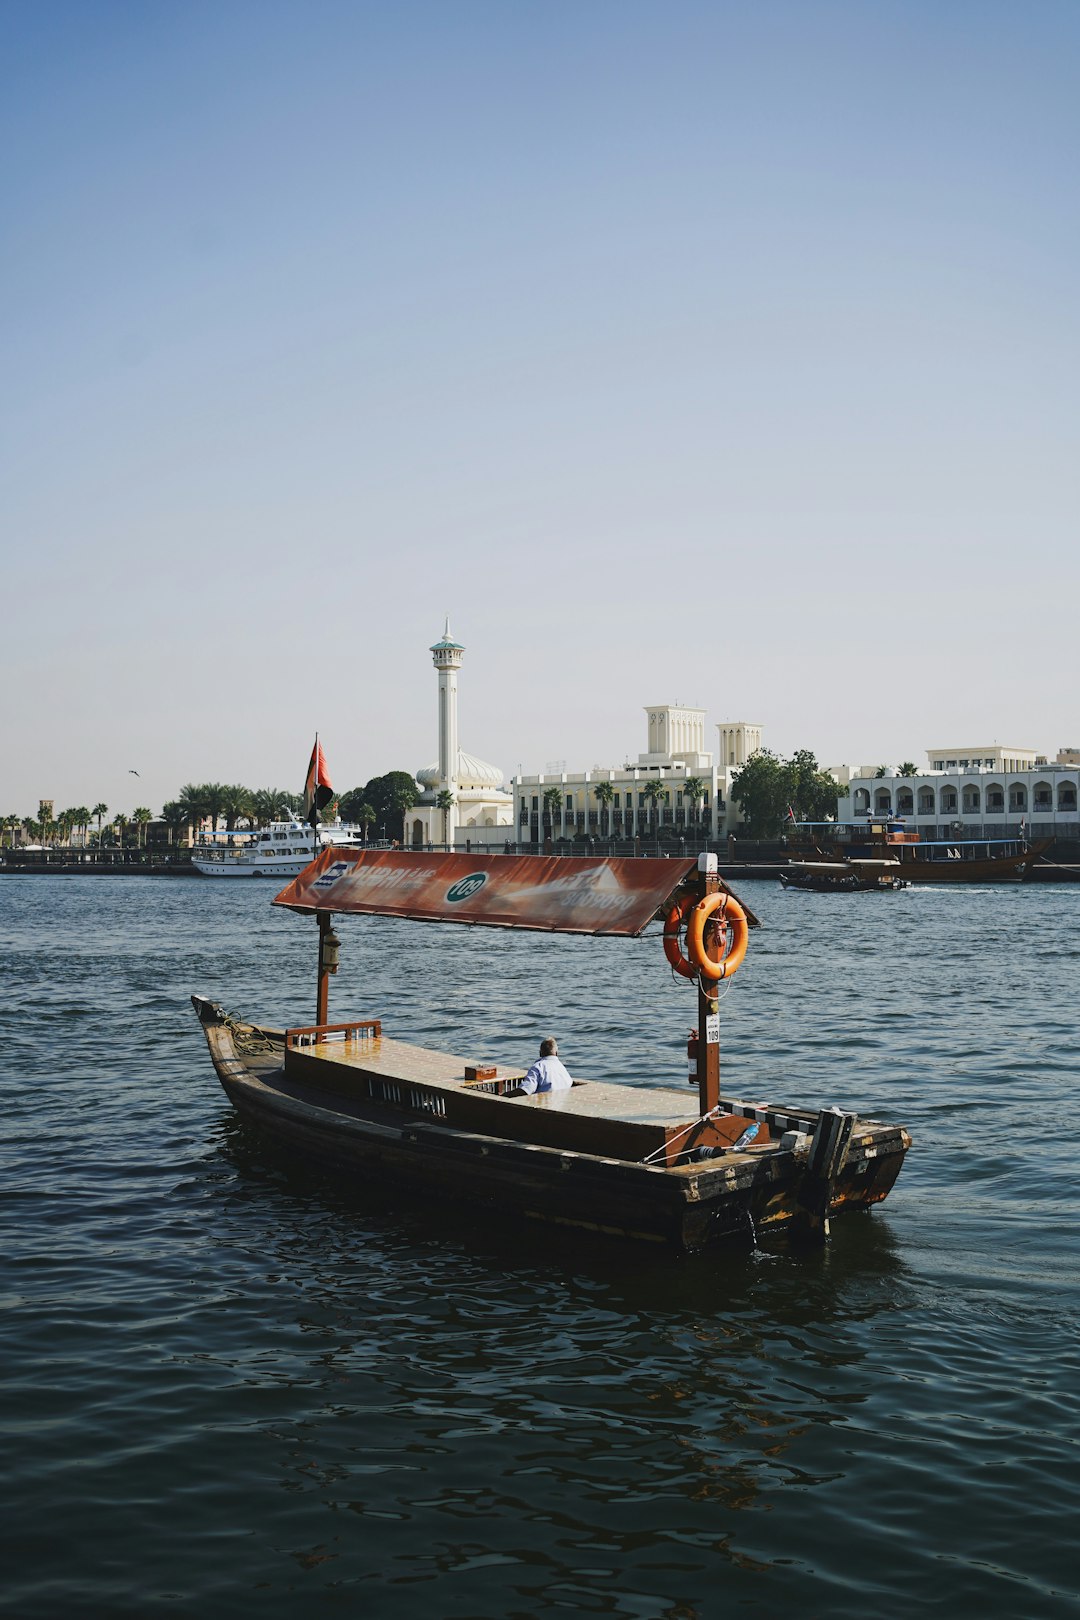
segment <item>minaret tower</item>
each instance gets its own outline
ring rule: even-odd
[[[459,750],[457,700],[457,672],[461,665],[465,647],[452,639],[447,616],[443,637],[431,647],[434,665],[439,673],[439,768],[440,790],[447,789],[456,796]],[[452,849],[457,825],[457,803],[448,816],[448,840]]]

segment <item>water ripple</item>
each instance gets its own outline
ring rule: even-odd
[[[914,890],[892,897],[790,895],[748,883],[747,899],[766,922],[723,1005],[723,1064],[730,1089],[796,1101],[833,1100],[909,1124],[917,1145],[886,1208],[839,1223],[826,1253],[736,1252],[680,1259],[468,1217],[292,1166],[234,1118],[216,1085],[185,998],[198,989],[270,1023],[311,1017],[313,925],[271,910],[258,886],[37,879],[6,881],[0,923],[0,1032],[6,1057],[4,1319],[8,1504],[3,1612],[23,1617],[339,1613],[518,1617],[568,1610],[649,1620],[706,1620],[722,1602],[750,1615],[895,1616],[923,1607],[1031,1620],[1080,1614],[1069,1521],[1080,1504],[1080,1362],[1071,1122],[1077,1072],[1074,978],[1070,889]],[[392,1035],[519,1064],[551,1030],[577,1073],[638,1084],[681,1080],[695,999],[663,972],[655,938],[622,945],[435,929],[376,919],[347,925],[334,1003],[344,1013],[381,1015]]]

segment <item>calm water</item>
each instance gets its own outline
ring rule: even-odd
[[[1080,1305],[1075,1164],[1080,1137],[1075,888],[913,889],[898,895],[813,896],[748,882],[740,890],[766,922],[722,1005],[726,1088],[780,1100],[838,1102],[908,1124],[917,1145],[884,1209],[836,1223],[828,1252],[802,1258],[752,1252],[679,1259],[430,1210],[289,1168],[232,1117],[186,998],[195,989],[263,1021],[310,1021],[315,924],[269,908],[269,888],[227,881],[25,878],[0,882],[0,1038],[4,1075],[4,1612],[21,1617],[350,1615],[528,1617],[555,1611],[634,1617],[909,1615],[914,1605],[957,1616],[1080,1615]],[[592,942],[358,919],[342,921],[343,968],[332,988],[333,1013],[382,1015],[391,1035],[521,1064],[550,1029],[575,1073],[637,1082],[682,1078],[694,993],[671,982],[658,941]]]

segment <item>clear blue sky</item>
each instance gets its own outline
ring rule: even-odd
[[[0,813],[33,811],[38,799],[156,809],[188,780],[298,786],[317,727],[339,788],[435,758],[435,677],[427,651],[447,613],[468,650],[460,686],[462,745],[507,770],[617,763],[644,748],[644,704],[691,701],[719,720],[753,719],[778,751],[811,746],[823,762],[917,759],[934,743],[1006,741],[1048,750],[1080,741],[1077,698],[1079,6],[1069,3],[583,1],[520,3],[125,3],[6,0],[0,9],[2,503]]]

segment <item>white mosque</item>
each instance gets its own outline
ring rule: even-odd
[[[513,796],[504,789],[501,769],[461,750],[458,740],[457,679],[465,647],[452,639],[448,617],[442,638],[430,648],[439,681],[438,714],[439,760],[415,773],[422,790],[418,802],[408,814],[409,841],[414,845],[495,845],[501,847],[514,823]],[[444,799],[445,809],[438,802],[444,793],[453,800]]]

